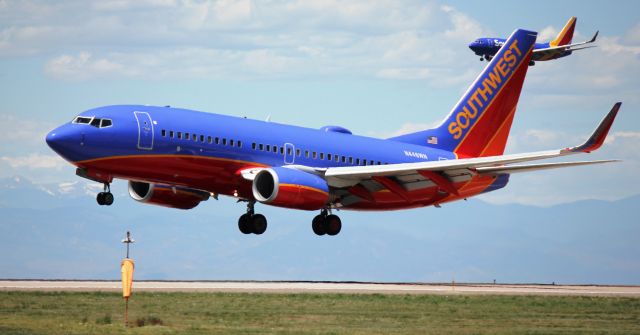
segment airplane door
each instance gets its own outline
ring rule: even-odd
[[[137,148],[143,150],[153,150],[153,124],[151,118],[149,114],[145,112],[134,112],[137,121],[138,127],[138,141]]]
[[[295,148],[293,144],[289,143],[285,143],[284,147],[285,151],[284,156],[284,160],[285,164],[293,164],[295,159]]]

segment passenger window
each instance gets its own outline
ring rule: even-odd
[[[177,137],[178,139],[182,139],[182,132],[177,132]]]
[[[346,163],[346,157],[345,156],[341,156],[341,159],[342,163]]]
[[[360,159],[358,158],[356,158],[356,165],[360,165]]]
[[[190,134],[187,132],[185,132],[185,134],[184,138],[187,140],[191,139],[190,138]]]
[[[310,157],[309,152],[308,150],[305,150],[305,157],[308,158]]]
[[[161,130],[161,135],[162,137],[166,137],[166,130],[162,129],[164,130]]]
[[[332,160],[332,155],[331,154],[327,154],[327,158],[329,161]]]
[[[254,149],[256,149],[256,144],[254,141],[252,144],[252,149],[256,150]]]
[[[263,144],[259,144],[259,149],[260,151],[264,151],[264,145]]]
[[[174,138],[174,131],[170,131],[169,134],[170,138]]]
[[[215,137],[215,143],[217,146],[220,142],[220,139],[217,137]]]
[[[269,152],[271,151],[271,146],[267,144],[266,147],[266,151]]]
[[[322,161],[324,158],[324,153],[319,153],[319,156]],[[329,153],[328,155],[330,155]]]
[[[272,148],[273,152],[273,153],[277,153],[278,149],[278,147],[274,145]]]
[[[208,143],[211,144],[212,144],[212,137],[210,136],[208,136]]]
[[[353,157],[349,157],[349,164],[353,164]]]
[[[229,146],[234,146],[234,141],[235,140],[231,139],[229,141]]]
[[[314,159],[318,158],[317,157],[317,155],[315,151],[312,153],[313,160]]]
[[[200,142],[204,143],[205,142],[205,138],[204,135],[200,135]]]
[[[381,162],[379,161],[378,160],[377,165],[381,165]]]
[[[100,127],[103,128],[112,126],[112,120],[108,119],[102,119],[102,121]]]
[[[292,149],[291,148],[287,148],[287,153],[288,155],[292,155]]]
[[[338,162],[339,162],[339,156],[338,155],[334,155],[335,161]]]
[[[222,145],[226,145],[227,141],[226,138],[222,138]]]
[[[192,134],[192,139],[193,141],[197,141],[197,137],[199,137],[195,134]]]
[[[237,142],[237,146],[238,148],[242,148],[242,143],[239,139]]]
[[[284,147],[280,147],[280,154],[284,154]]]
[[[299,157],[301,156],[301,150],[300,149],[296,149],[296,156]]]

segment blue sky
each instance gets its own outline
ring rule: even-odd
[[[445,115],[484,65],[465,45],[479,36],[505,37],[514,29],[520,27],[540,31],[539,39],[550,39],[572,15],[579,16],[574,41],[586,40],[600,29],[599,46],[556,61],[535,64],[528,73],[508,146],[509,153],[558,148],[581,143],[615,101],[623,101],[623,108],[605,148],[587,158],[621,158],[623,163],[514,176],[508,188],[482,197],[489,202],[549,205],[584,199],[615,199],[640,193],[640,47],[640,5],[636,2],[539,1],[534,4],[506,1],[496,3],[456,1],[187,1],[155,0],[141,1],[107,0],[103,1],[0,1],[0,168],[0,177],[22,175],[44,183],[74,180],[73,169],[47,148],[42,138],[47,131],[84,110],[101,105],[131,103],[177,106],[212,112],[263,119],[270,115],[273,121],[317,128],[327,124],[340,124],[359,134],[382,137],[425,128],[438,122]]]

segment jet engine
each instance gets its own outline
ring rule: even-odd
[[[316,210],[325,207],[329,199],[329,188],[325,180],[317,175],[294,169],[282,167],[275,167],[260,171],[254,178],[252,188],[253,196],[257,201],[275,206],[298,209],[309,210]]]
[[[135,200],[146,204],[150,204],[173,208],[184,209],[191,209],[197,206],[200,202],[208,199],[210,194],[204,191],[164,184],[158,184],[133,181],[129,181],[128,189],[131,197]]]

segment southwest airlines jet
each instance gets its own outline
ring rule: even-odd
[[[555,39],[545,43],[535,43],[530,62],[530,65],[534,65],[536,61],[544,61],[551,60],[571,55],[573,51],[594,47],[585,45],[595,43],[598,33],[597,31],[592,39],[588,41],[574,44],[571,44],[575,28],[577,17],[571,17],[567,23]],[[476,55],[481,56],[480,61],[486,60],[490,61],[506,41],[502,38],[480,38],[469,44],[469,47]]]
[[[512,173],[609,162],[605,161],[570,162],[523,165],[517,163],[590,152],[601,147],[620,107],[617,102],[585,144],[559,150],[503,155],[537,33],[516,29],[438,127],[388,139],[379,139],[355,135],[338,125],[313,129],[168,107],[133,105],[106,106],[88,110],[48,134],[45,139],[51,148],[75,166],[77,175],[104,184],[104,191],[97,195],[99,205],[111,205],[114,199],[109,187],[114,178],[129,180],[129,195],[139,202],[189,210],[207,199],[221,194],[234,197],[247,203],[247,211],[237,220],[241,233],[263,234],[267,227],[267,219],[253,210],[256,202],[274,206],[320,212],[312,221],[312,230],[319,235],[337,235],[342,227],[341,219],[331,211],[341,209],[382,211],[441,205],[505,187]]]

